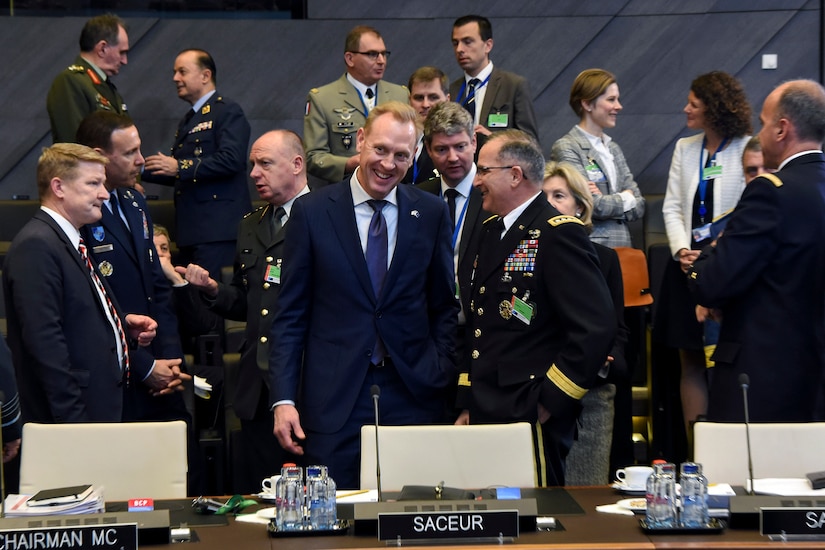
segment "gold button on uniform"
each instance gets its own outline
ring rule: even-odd
[[[473,350],[471,355],[472,359],[478,359],[479,355],[480,355],[478,350]]]
[[[479,289],[479,294],[484,294],[486,290],[486,288],[485,286],[481,286]]]
[[[269,312],[269,310],[267,309],[262,309],[261,311],[261,315],[263,316],[267,316]]]
[[[270,283],[266,282],[264,283],[263,284],[263,288],[264,290],[268,290],[270,287]]]
[[[478,338],[481,336],[481,330],[477,328],[476,330],[475,328],[474,335],[477,339]]]
[[[266,258],[266,262],[270,263],[272,262],[274,258],[271,256],[267,256]]]
[[[484,312],[483,308],[479,307],[478,309],[477,307],[477,312],[479,316],[481,316],[485,313]]]
[[[263,337],[260,337],[260,343],[265,344],[268,340],[269,339],[265,336],[261,336]]]

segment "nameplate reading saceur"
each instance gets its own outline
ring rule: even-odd
[[[473,511],[426,512],[384,513],[378,514],[378,540],[447,539],[518,537],[519,531],[518,510],[479,510]]]
[[[81,526],[40,527],[21,529],[6,529],[0,530],[0,550],[31,550],[62,549],[66,548],[88,550],[138,550],[138,531],[136,522],[132,524],[100,524]]]
[[[825,507],[795,507],[791,508],[778,507],[774,508],[760,508],[760,528],[762,535],[796,535],[815,536],[825,538]]]

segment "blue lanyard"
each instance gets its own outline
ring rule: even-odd
[[[701,162],[707,143],[707,139],[704,135],[702,143],[702,147],[700,151],[699,166],[699,191],[700,205],[698,211],[700,218],[700,222],[704,224],[704,218],[707,213],[707,209],[705,205],[705,200],[708,180],[704,177],[704,168],[708,166],[713,166],[718,152],[724,149],[725,146],[728,141],[727,137],[724,138],[718,148],[714,151],[713,155],[709,157],[706,163]]]
[[[357,88],[356,87],[356,91],[358,95],[364,109],[363,113],[366,120],[369,114],[369,110],[359,89]],[[376,86],[375,101],[377,105],[377,84]]]
[[[452,249],[455,250],[455,247],[458,237],[468,205],[469,201],[469,197],[467,197],[462,208],[460,215],[457,219],[452,237]],[[442,199],[443,197],[443,191],[442,193]]]
[[[475,98],[475,94],[488,83],[492,73],[474,89],[472,97],[465,98],[464,95],[467,85],[466,79],[459,91],[458,97],[459,97],[458,101],[465,107],[469,104],[470,100]]]

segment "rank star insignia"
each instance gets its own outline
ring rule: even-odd
[[[189,159],[184,159],[180,161],[180,167],[183,171],[184,170],[191,168],[193,164],[193,161]]]
[[[211,111],[211,107],[210,105],[206,105],[202,108],[201,113],[202,115],[206,115],[210,113]]]
[[[125,192],[125,196],[126,195],[128,199],[134,199],[134,196],[131,190],[129,189],[128,188]]]
[[[512,317],[513,306],[511,302],[507,300],[503,300],[499,305],[499,313],[503,319],[508,320]]]
[[[113,267],[111,263],[107,261],[104,261],[99,264],[98,269],[101,274],[105,277],[111,276],[113,272]]]

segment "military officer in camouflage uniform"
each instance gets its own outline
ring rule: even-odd
[[[387,82],[382,80],[389,54],[381,36],[376,29],[366,26],[357,26],[346,37],[344,58],[348,72],[335,81],[309,92],[304,119],[304,134],[308,173],[329,183],[339,182],[352,174],[359,161],[355,139],[357,130],[364,126],[369,111],[376,105],[391,101],[408,102],[409,93],[405,87]]]
[[[463,410],[456,424],[526,421],[533,424],[536,447],[537,486],[564,485],[564,460],[570,448],[582,397],[595,383],[613,343],[615,318],[609,292],[583,225],[576,217],[562,215],[548,203],[541,190],[545,160],[536,142],[520,129],[494,133],[480,151],[474,185],[482,192],[484,210],[498,215],[488,218],[475,262],[460,265],[472,272],[458,275],[471,279],[466,350],[470,353],[469,368],[459,376],[457,404]]]
[[[125,22],[111,13],[91,18],[85,25],[81,33],[79,41],[81,51],[74,63],[61,72],[54,80],[47,97],[47,106],[51,127],[53,142],[74,142],[77,129],[84,118],[93,111],[104,110],[126,115],[127,107],[111,80],[110,77],[118,74],[121,66],[127,64],[129,45]]]

